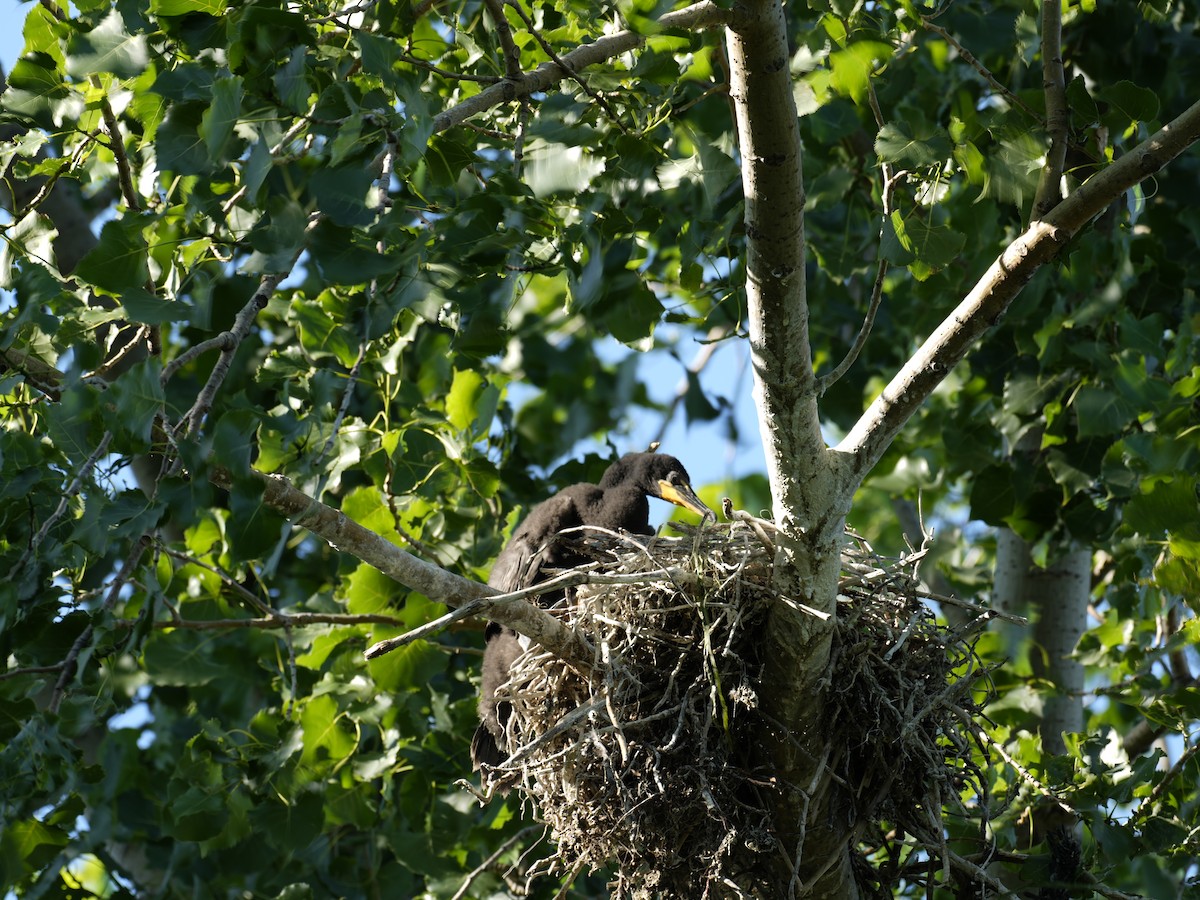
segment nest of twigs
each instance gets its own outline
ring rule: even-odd
[[[615,863],[614,897],[708,897],[774,895],[760,880],[768,870],[763,856],[795,853],[776,844],[770,811],[776,785],[756,754],[756,733],[769,727],[759,712],[762,630],[773,603],[786,602],[803,614],[820,615],[777,597],[771,589],[774,554],[771,524],[743,516],[733,524],[686,530],[684,537],[650,539],[590,531],[576,536],[591,557],[589,583],[570,590],[553,612],[590,640],[597,664],[585,675],[535,646],[518,659],[503,694],[514,706],[507,728],[512,758],[490,776],[502,785],[519,787],[551,829],[558,848],[548,867],[570,873]],[[954,633],[937,624],[914,579],[914,559],[884,561],[856,538],[845,548],[830,674],[828,738],[840,750],[827,763],[847,791],[850,814],[862,824],[886,820],[942,849],[941,802],[958,794],[971,754],[960,712],[974,712],[969,689],[979,673],[968,643],[975,626]]]

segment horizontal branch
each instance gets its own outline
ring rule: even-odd
[[[847,496],[852,493],[894,440],[897,433],[977,341],[999,321],[1024,286],[1043,265],[1057,257],[1069,240],[1131,187],[1148,178],[1187,149],[1200,135],[1200,101],[1110,166],[1093,176],[1007,247],[957,308],[946,318],[902,368],[834,450],[844,467],[842,489]]]
[[[700,576],[693,572],[677,568],[661,568],[656,571],[600,574],[593,571],[600,563],[592,563],[567,570],[552,578],[512,592],[474,600],[437,619],[417,627],[402,635],[378,642],[365,650],[365,657],[372,659],[447,627],[462,619],[475,615],[485,615],[489,607],[514,599],[528,599],[569,587],[597,584],[645,584],[667,581],[675,583],[682,581],[696,581]]]
[[[153,622],[152,628],[163,630],[176,628],[188,630],[227,630],[243,628],[278,629],[296,628],[322,624],[349,626],[367,624],[379,624],[402,628],[405,623],[396,617],[378,614],[281,613],[267,616],[202,620],[175,618]],[[129,625],[135,624],[130,620]]]
[[[360,559],[401,584],[447,606],[457,607],[477,599],[495,596],[501,592],[490,586],[464,578],[414,556],[335,509],[305,494],[280,475],[251,472],[263,485],[262,501],[270,508],[324,540],[336,549]],[[511,628],[568,662],[588,669],[595,655],[585,640],[545,611],[519,597],[491,604],[481,615],[489,620]],[[229,471],[215,466],[210,473],[211,482],[228,490],[233,484]]]
[[[554,61],[544,63],[536,69],[515,78],[507,78],[436,116],[433,126],[435,132],[441,132],[495,106],[547,90],[582,69],[639,48],[646,42],[646,36],[630,30],[624,30],[579,47],[559,58],[565,67]],[[732,14],[708,0],[663,15],[656,23],[664,29],[702,29],[727,24]]]

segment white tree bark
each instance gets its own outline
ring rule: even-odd
[[[994,577],[991,601],[993,607],[999,611],[1015,616],[1025,616],[1029,613],[1025,603],[1026,589],[1026,578],[1032,566],[1028,544],[1008,528],[999,528],[996,537],[997,544],[994,566]],[[1002,619],[994,626],[1003,639],[1006,653],[1010,660],[1015,660],[1022,647],[1023,640],[1028,637],[1028,627],[1015,624],[1008,620]]]
[[[1090,596],[1092,552],[1085,548],[1071,550],[1053,562],[1048,568],[1031,570],[1026,579],[1026,598],[1030,607],[1037,612],[1037,623],[1034,630],[1033,671],[1051,682],[1057,689],[1047,695],[1042,717],[1041,731],[1044,751],[1055,754],[1066,753],[1063,733],[1077,733],[1083,730],[1083,711],[1084,669],[1082,664],[1071,657],[1086,628]]]

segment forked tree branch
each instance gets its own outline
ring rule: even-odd
[[[1007,247],[958,307],[949,315],[902,368],[833,451],[842,455],[844,496],[850,496],[886,450],[902,427],[971,348],[1004,314],[1016,296],[1042,265],[1056,257],[1071,238],[1131,187],[1148,178],[1187,149],[1200,135],[1200,101],[1103,171],[1093,176]]]

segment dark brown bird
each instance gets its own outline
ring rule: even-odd
[[[551,576],[545,570],[569,568],[587,561],[557,538],[563,530],[588,525],[640,534],[654,534],[649,524],[649,496],[661,498],[715,521],[715,514],[696,496],[685,468],[675,457],[652,452],[628,453],[608,467],[599,484],[581,483],[564,488],[535,507],[517,529],[495,562],[487,583],[505,593],[538,584]],[[483,764],[500,765],[508,755],[499,749],[505,741],[505,727],[511,711],[510,703],[495,700],[496,690],[508,680],[510,667],[523,650],[518,633],[492,622],[487,623],[479,711],[481,722],[474,734],[471,750],[474,770]],[[541,595],[538,602],[548,606],[563,596],[561,591]]]

